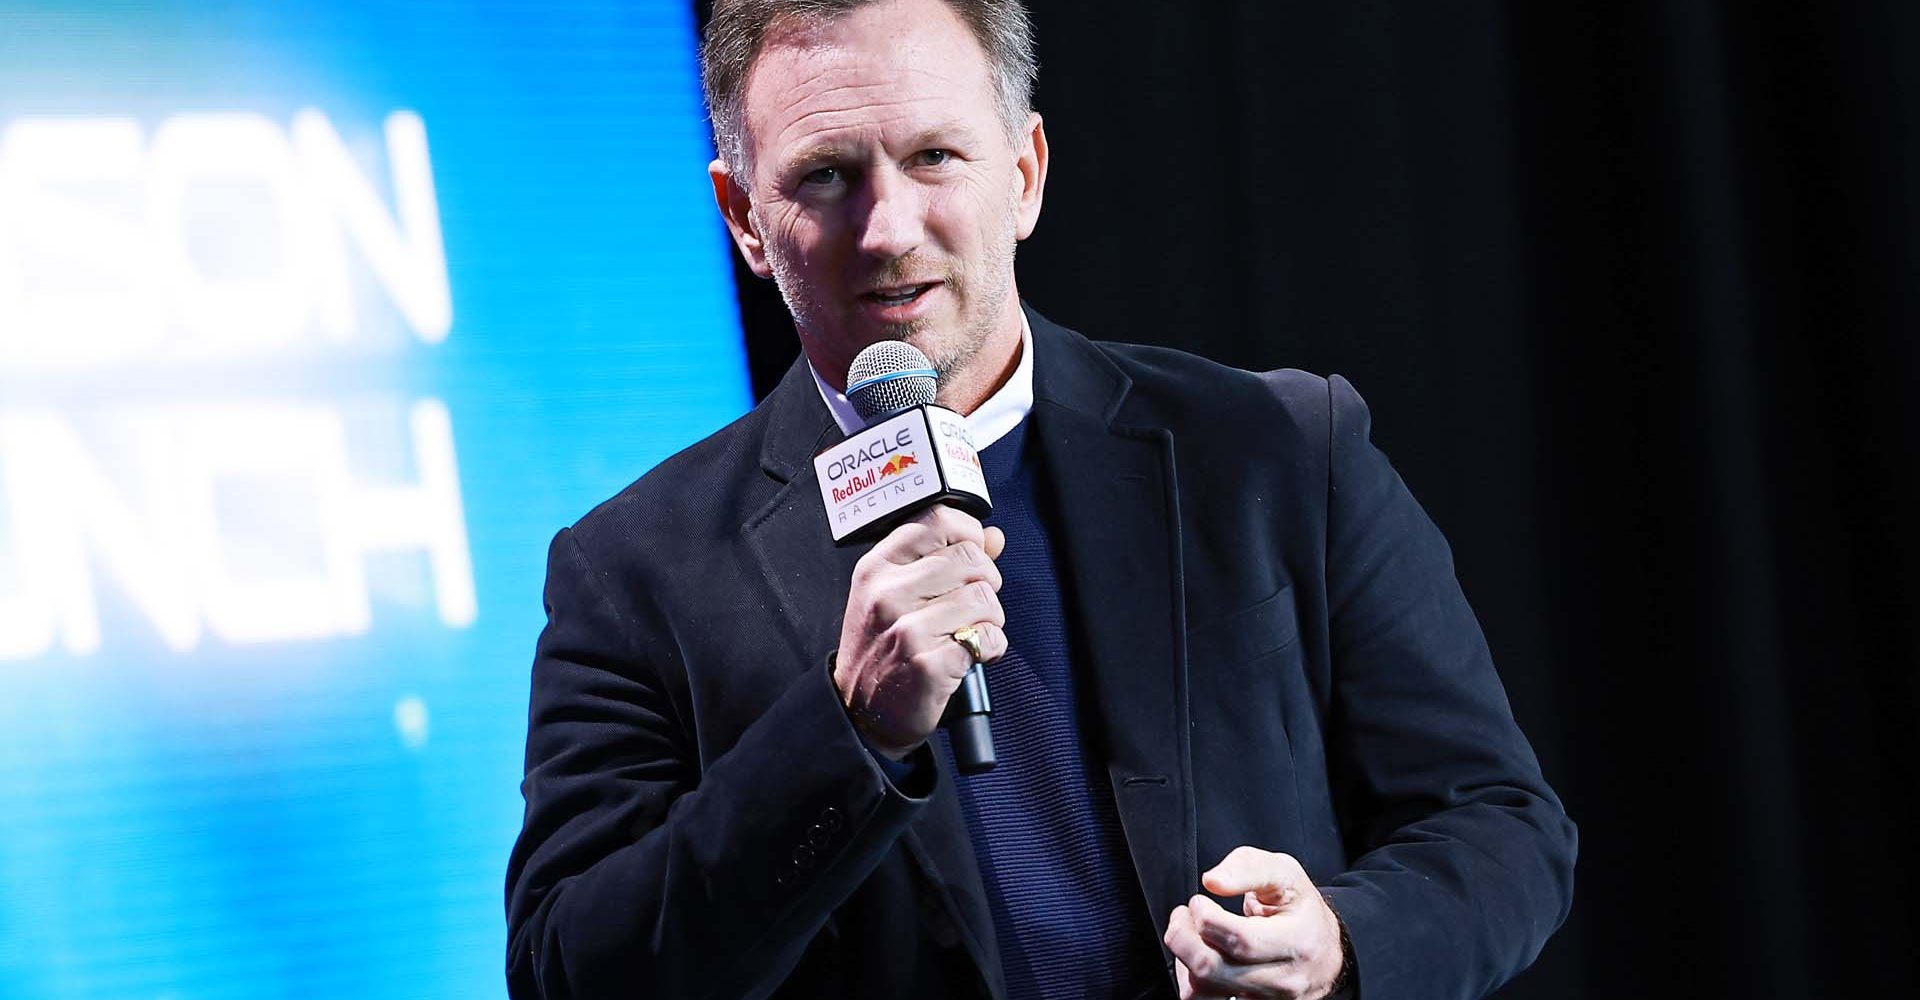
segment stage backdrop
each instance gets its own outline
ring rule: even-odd
[[[743,411],[750,401],[727,252],[701,169],[710,154],[695,80],[693,18],[685,3],[0,3],[0,998],[474,998],[503,995],[502,872],[517,825],[528,678],[548,538],[660,459]]]

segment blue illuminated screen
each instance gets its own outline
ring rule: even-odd
[[[548,539],[658,461],[751,405],[724,232],[711,205],[690,6],[678,0],[613,3],[0,3],[0,998],[479,998],[504,996],[503,869],[518,825],[528,681]]]

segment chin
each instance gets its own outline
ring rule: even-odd
[[[953,372],[965,366],[977,356],[983,344],[978,338],[950,336],[925,342],[909,341],[927,355],[939,373],[940,382],[944,384]]]
[[[951,355],[953,337],[944,334],[932,321],[922,319],[902,324],[889,324],[884,327],[880,339],[902,341],[918,349],[934,362],[936,368],[943,368],[942,355]]]

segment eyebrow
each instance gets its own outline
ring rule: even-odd
[[[850,154],[850,146],[835,142],[825,142],[808,147],[783,160],[781,173],[785,174],[812,164],[836,162],[847,159]],[[943,138],[971,141],[976,133],[966,122],[956,119],[934,125],[920,131],[908,141],[909,148],[917,150],[936,144]]]
[[[834,143],[824,143],[808,147],[799,153],[787,157],[782,160],[780,174],[786,174],[801,168],[824,162],[837,162],[846,158],[849,150],[846,146]]]
[[[950,120],[930,127],[917,134],[911,141],[912,148],[919,149],[934,144],[939,137],[948,136],[963,140],[971,140],[974,136],[974,131],[966,122],[959,120]]]

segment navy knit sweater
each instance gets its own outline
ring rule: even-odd
[[[1007,544],[997,563],[1004,580],[998,596],[1007,614],[1008,653],[985,669],[993,706],[992,727],[998,762],[995,769],[976,776],[958,776],[956,784],[993,914],[1008,992],[1012,998],[1132,998],[1167,982],[1160,949],[1125,845],[1107,774],[1085,750],[1059,572],[1044,519],[1050,515],[1036,492],[1036,472],[1026,444],[1026,421],[980,453],[995,509],[985,522],[1003,529]],[[943,729],[937,742],[951,764],[951,749]]]

